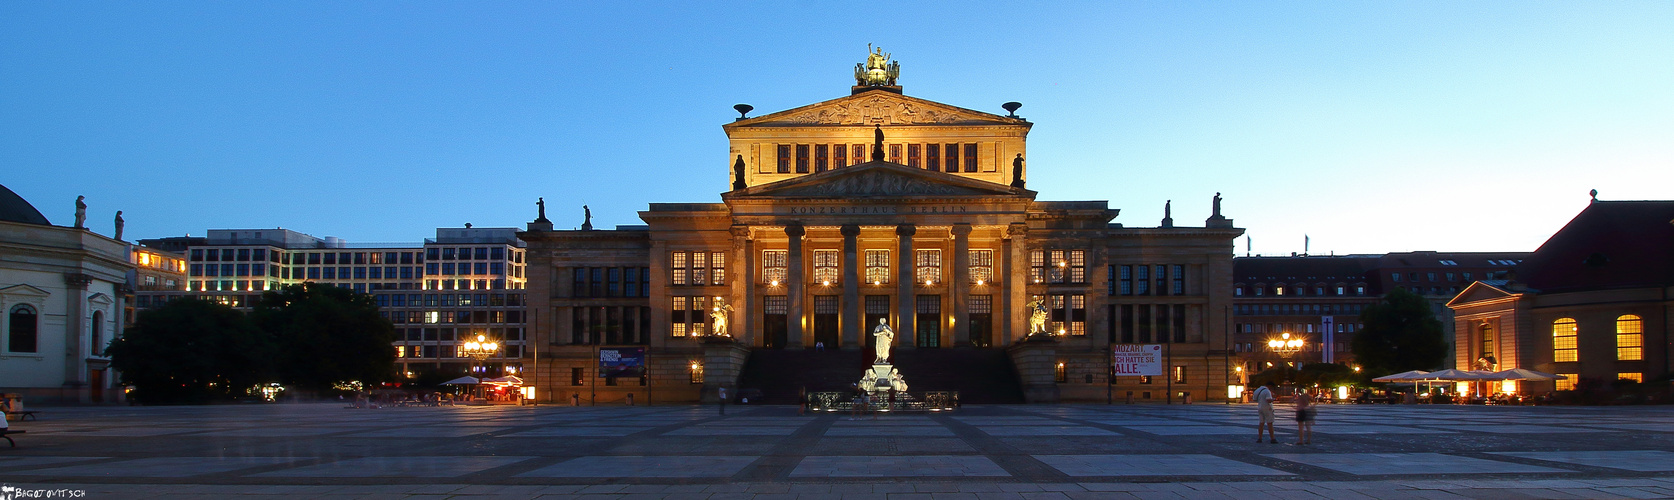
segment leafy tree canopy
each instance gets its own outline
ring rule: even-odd
[[[196,299],[181,299],[140,313],[135,324],[106,349],[113,367],[120,372],[123,383],[135,387],[131,397],[140,402],[150,404],[191,403],[242,396],[252,386],[271,381],[274,346],[246,315],[221,304]]]
[[[1368,375],[1378,376],[1412,370],[1427,370],[1435,368],[1441,364],[1448,352],[1448,346],[1443,336],[1443,327],[1434,314],[1429,301],[1405,289],[1397,288],[1361,311],[1360,320],[1366,326],[1357,333],[1351,344],[1351,350]]]
[[[367,386],[389,379],[394,372],[394,352],[391,346],[395,336],[393,325],[379,315],[372,297],[335,286],[306,283],[264,293],[251,315],[260,327],[274,337],[280,348],[276,369],[286,383],[306,390],[325,391],[340,383],[359,382]]]

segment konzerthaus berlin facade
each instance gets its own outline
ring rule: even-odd
[[[1008,349],[1023,391],[1031,402],[1126,398],[1178,401],[1188,393],[1201,402],[1225,397],[1231,374],[1228,349],[1234,239],[1244,233],[1216,211],[1202,227],[1124,227],[1107,201],[1044,201],[1025,186],[1032,168],[1063,168],[1024,164],[1030,122],[1014,115],[992,114],[907,96],[893,83],[861,78],[852,95],[722,125],[730,140],[728,163],[715,162],[709,182],[724,190],[719,203],[654,203],[639,214],[645,226],[621,226],[613,230],[554,230],[544,215],[518,236],[528,243],[529,321],[537,350],[530,353],[537,400],[605,404],[660,402],[712,400],[719,387],[738,388],[740,371],[750,355],[767,350],[857,350],[870,345],[880,319],[893,327],[897,352],[924,349]],[[1159,377],[1117,377],[1109,390],[1109,346],[1114,343],[1167,343],[1168,371]],[[649,373],[632,381],[598,377],[600,349],[644,346]],[[1043,335],[1031,336],[1031,302],[1039,299],[1047,311]],[[716,332],[716,307],[726,309],[724,332]]]

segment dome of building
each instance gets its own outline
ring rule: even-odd
[[[45,225],[52,225],[39,211],[28,202],[4,186],[0,184],[0,221]]]

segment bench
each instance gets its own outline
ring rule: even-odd
[[[0,429],[0,438],[4,438],[14,448],[16,447],[16,443],[10,435],[13,434],[20,434],[25,433],[28,431],[20,430]]]
[[[6,411],[7,418],[18,421],[33,420],[38,420],[37,411]]]

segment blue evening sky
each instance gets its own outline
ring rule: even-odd
[[[1301,252],[1304,233],[1312,236],[1313,252],[1530,251],[1585,206],[1589,188],[1610,199],[1674,199],[1674,2],[969,2],[947,3],[780,1],[738,4],[609,2],[0,2],[0,182],[34,203],[56,224],[69,225],[76,194],[88,196],[91,228],[108,235],[114,210],[126,210],[128,238],[200,234],[211,228],[281,227],[358,242],[416,242],[440,226],[522,226],[542,195],[559,227],[577,226],[585,202],[601,227],[640,223],[636,213],[652,202],[716,202],[729,181],[724,125],[735,103],[752,103],[760,115],[845,95],[869,42],[878,44],[900,61],[908,95],[990,112],[1015,99],[1032,122],[1029,186],[1045,200],[1108,200],[1130,227],[1156,225],[1169,198],[1178,224],[1202,224],[1215,191],[1224,193],[1226,214],[1252,234],[1255,253]]]

